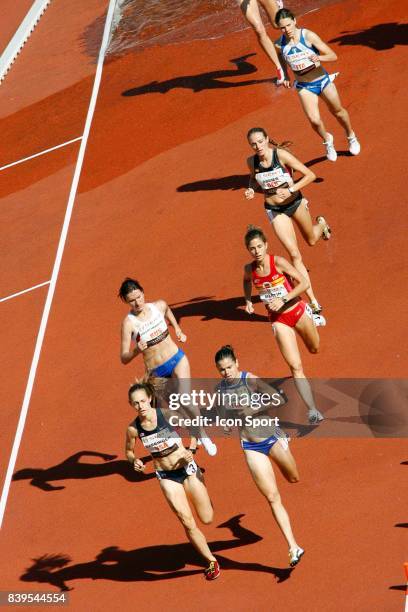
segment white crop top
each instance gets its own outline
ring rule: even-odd
[[[127,314],[132,326],[132,339],[137,342],[140,341],[146,342],[149,347],[158,344],[169,335],[168,327],[163,315],[155,304],[151,303],[146,304],[150,310],[152,316],[148,319],[140,319],[132,313]]]

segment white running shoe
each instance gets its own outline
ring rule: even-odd
[[[316,301],[318,300],[312,300],[309,304],[311,310],[313,314],[320,314],[322,310],[322,306]]]
[[[353,155],[355,156],[359,154],[361,149],[360,143],[354,133],[353,136],[348,137],[349,148],[349,152]]]
[[[276,0],[276,2],[278,9],[282,9],[284,5],[283,2],[283,0]]]
[[[326,326],[326,320],[324,316],[320,314],[313,314],[313,319],[316,327],[322,326]]]
[[[319,423],[324,420],[324,416],[322,415],[320,411],[317,410],[317,408],[313,408],[308,410],[308,419],[309,423],[313,425],[317,425]]]
[[[332,231],[326,220],[323,216],[317,216],[316,218],[316,222],[322,225],[323,225],[323,227],[322,238],[325,240],[329,240],[331,236]]]
[[[217,446],[212,442],[210,438],[206,437],[202,437],[200,440],[204,448],[210,457],[211,456],[215,456],[217,453]]]
[[[334,138],[332,134],[327,133],[327,141],[322,142],[326,148],[326,156],[329,161],[335,162],[337,158],[337,153],[334,147]]]
[[[304,555],[305,551],[299,547],[299,548],[294,549],[289,551],[289,563],[291,567],[292,567],[296,566],[299,562],[302,556]]]

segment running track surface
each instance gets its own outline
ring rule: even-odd
[[[119,366],[118,335],[124,308],[114,297],[124,275],[139,277],[150,300],[164,297],[174,308],[188,337],[187,350],[195,376],[215,376],[211,357],[223,342],[236,346],[242,367],[265,376],[288,374],[265,322],[249,322],[240,309],[241,267],[248,258],[241,242],[247,223],[259,224],[269,231],[271,248],[280,251],[267,225],[260,197],[248,204],[238,186],[244,182],[247,128],[264,125],[277,140],[293,139],[295,155],[311,162],[321,181],[307,189],[313,214],[325,214],[334,229],[333,240],[311,249],[300,245],[330,325],[322,331],[320,356],[303,355],[305,370],[313,377],[403,377],[407,362],[401,340],[405,310],[401,266],[405,245],[403,171],[407,164],[404,117],[403,2],[346,1],[306,16],[301,23],[325,36],[340,54],[338,87],[363,144],[360,158],[341,157],[332,165],[321,159],[322,147],[305,122],[294,93],[278,91],[268,82],[270,67],[249,30],[218,40],[150,49],[107,61],[24,433],[1,532],[3,590],[54,590],[71,587],[71,609],[120,610],[132,604],[147,610],[179,608],[257,610],[282,606],[287,610],[402,610],[403,521],[406,446],[402,440],[365,438],[297,440],[292,446],[302,476],[299,485],[278,484],[296,535],[308,552],[298,569],[288,571],[285,544],[248,475],[236,440],[223,441],[214,460],[200,454],[216,513],[214,525],[203,529],[222,563],[222,577],[213,584],[204,583],[201,566],[169,511],[152,476],[137,482],[123,461],[123,431],[132,417],[125,400],[126,387],[142,369],[141,364]],[[65,2],[54,0],[0,90],[3,143],[1,166],[81,136],[89,103],[107,2],[99,0]],[[1,284],[2,298],[49,280],[79,147],[77,142],[1,172],[3,242]],[[1,475],[6,471],[47,291],[47,285],[2,303]],[[247,60],[258,70],[221,79],[238,87],[215,87],[212,75],[178,81],[176,77],[237,69],[231,59],[257,52]],[[169,81],[165,93],[144,93],[140,87],[153,81]],[[336,134],[338,149],[346,148],[339,129],[326,115],[328,128]],[[6,39],[14,17],[12,12],[0,35]]]

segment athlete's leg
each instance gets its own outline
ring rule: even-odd
[[[276,14],[281,6],[282,8],[282,4],[281,2],[280,6],[276,0],[259,0],[268,15],[271,24],[275,29],[279,29],[275,22],[275,18]]]
[[[328,138],[328,134],[320,115],[319,106],[319,96],[305,89],[298,90],[299,98],[303,109],[312,127],[323,139],[326,142]]]
[[[296,339],[296,335],[294,329],[283,323],[276,322],[272,325],[275,337],[283,357],[291,370],[295,385],[299,394],[310,412],[317,410],[311,387],[304,373],[299,350]],[[305,312],[300,319],[308,316]],[[317,352],[317,346],[316,350],[310,352]]]
[[[302,316],[298,321],[295,327],[296,331],[302,339],[309,352],[314,354],[318,352],[320,340],[318,332],[314,322],[312,318],[305,312]]]
[[[289,482],[294,483],[299,482],[299,475],[295,460],[290,450],[288,443],[283,440],[282,442],[278,440],[272,447],[270,452],[270,456],[277,465],[283,475]]]
[[[309,288],[306,292],[310,302],[317,301],[313,291],[309,275],[303,261],[298,245],[295,231],[291,219],[285,214],[282,213],[275,216],[272,222],[272,226],[277,237],[287,251],[291,259],[293,266],[297,269],[299,273],[307,279],[309,283]],[[299,208],[304,205],[302,204]]]
[[[210,524],[213,519],[214,513],[212,505],[206,486],[205,487],[203,476],[200,474],[194,474],[188,477],[184,482],[184,487],[194,507],[201,522],[205,524]]]
[[[334,83],[332,83],[326,87],[321,94],[321,96],[325,102],[329,110],[338,121],[345,131],[348,137],[353,136],[354,132],[352,128],[349,115],[346,109],[342,106],[340,98],[336,87]]]
[[[244,453],[246,461],[253,479],[257,487],[267,500],[270,505],[273,515],[287,542],[290,549],[294,549],[298,547],[293,534],[288,514],[282,503],[273,469],[269,459],[266,455],[252,450],[245,450]]]
[[[303,199],[301,204],[292,216],[292,217],[298,226],[305,240],[309,246],[314,246],[322,236],[324,228],[324,225],[320,223],[313,224],[309,209],[307,205],[307,201]]]
[[[189,540],[198,552],[208,561],[216,561],[208,546],[205,536],[197,526],[187,499],[186,492],[182,484],[173,481],[168,479],[159,480],[160,486],[169,505],[183,526]]]
[[[254,30],[258,38],[260,44],[269,58],[271,60],[278,70],[281,68],[274,44],[267,34],[262,20],[257,2],[257,0],[238,0],[239,6],[244,16]]]

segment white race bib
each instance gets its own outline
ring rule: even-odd
[[[280,168],[266,172],[262,172],[255,175],[256,180],[263,190],[266,190],[276,188],[286,183],[290,185],[293,183],[292,178],[289,173],[285,172]]]

